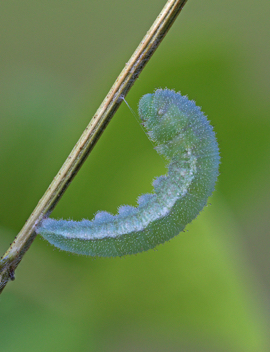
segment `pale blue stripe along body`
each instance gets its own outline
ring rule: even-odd
[[[158,89],[152,94],[147,94],[142,97],[139,103],[139,114],[148,133],[150,139],[156,143],[156,150],[170,161],[167,175],[158,177],[153,182],[155,193],[142,195],[138,200],[138,207],[121,206],[117,215],[113,215],[106,212],[98,212],[93,220],[72,221],[48,219],[44,219],[36,231],[52,244],[61,249],[75,253],[96,256],[112,257],[138,253],[153,248],[177,235],[196,217],[206,204],[208,197],[212,194],[218,174],[218,168],[220,160],[218,146],[213,129],[206,117],[196,105],[186,97],[167,89]]]

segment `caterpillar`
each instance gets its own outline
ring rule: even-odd
[[[200,108],[196,106],[194,101],[190,101],[187,97],[168,89],[158,89],[152,94],[146,94],[140,99],[138,108],[140,117],[149,137],[156,145],[155,150],[169,160],[167,174],[153,180],[154,192],[150,194],[144,194],[137,199],[138,206],[134,207],[126,205],[119,207],[118,214],[114,215],[104,211],[97,212],[94,219],[90,221],[85,219],[79,222],[70,220],[57,220],[46,217],[35,230],[52,244],[60,249],[75,253],[93,256],[112,257],[138,253],[153,248],[177,235],[196,217],[206,204],[208,197],[212,194],[217,177],[220,159],[218,146],[213,128]]]

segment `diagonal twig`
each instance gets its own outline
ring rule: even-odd
[[[27,221],[24,226],[0,261],[0,294],[8,282],[14,279],[14,272],[26,251],[28,250],[36,236],[35,227],[44,217],[49,215],[56,205],[96,143],[109,122],[119,107],[124,98],[155,51],[167,33],[174,21],[182,9],[187,0],[169,0],[166,4],[145,36],[116,80],[112,87],[68,157]]]

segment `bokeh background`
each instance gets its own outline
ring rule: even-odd
[[[269,276],[270,143],[269,64],[270,45],[269,30],[270,1],[231,1],[189,0],[173,27],[127,96],[128,103],[136,111],[139,98],[158,87],[168,87],[187,95],[201,106],[215,127],[222,157],[219,180],[209,207],[176,238],[154,250],[134,256],[112,259],[80,257],[56,250],[41,238],[37,238],[16,271],[16,280],[7,286],[0,298],[0,331],[1,351],[79,351],[92,352],[107,351],[260,352],[270,351],[269,338],[270,285]],[[0,184],[0,250],[2,255],[24,223],[62,164],[122,68],[164,5],[164,0],[108,1],[80,0],[14,1],[1,1],[0,72],[0,159],[1,163]],[[136,205],[136,199],[140,194],[152,191],[152,177],[166,173],[164,161],[156,154],[137,121],[123,103],[92,153],[54,211],[53,216],[73,219],[92,218],[97,210],[106,210],[115,213],[120,204]]]

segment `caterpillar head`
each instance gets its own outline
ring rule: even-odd
[[[148,131],[150,138],[159,144],[165,143],[175,137],[179,132],[183,128],[188,124],[188,115],[182,111],[179,105],[179,98],[187,101],[187,98],[180,95],[180,93],[175,93],[174,91],[166,89],[164,90],[158,89],[152,94],[146,94],[140,99],[139,106],[139,114],[144,126],[145,126]]]

